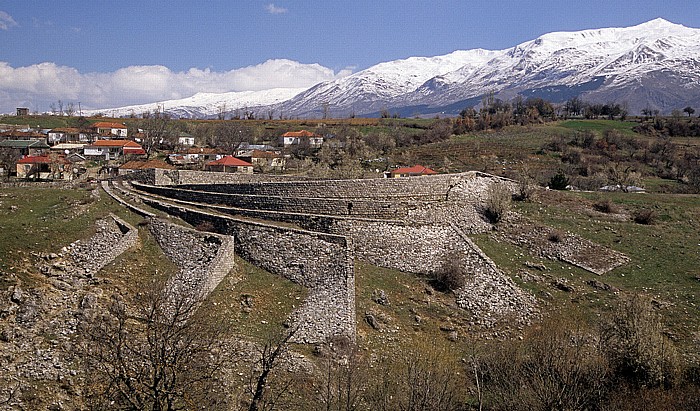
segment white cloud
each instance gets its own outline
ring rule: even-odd
[[[265,7],[269,14],[283,14],[288,12],[288,9],[287,9],[283,7],[276,6],[275,4],[271,3]]]
[[[163,66],[129,66],[110,73],[81,73],[76,69],[49,62],[23,67],[12,68],[7,62],[0,62],[0,112],[13,112],[15,107],[28,107],[33,111],[47,111],[50,103],[59,100],[76,103],[80,101],[83,109],[109,108],[189,97],[199,92],[259,91],[275,88],[306,88],[322,82],[346,76],[353,72],[348,68],[337,72],[317,64],[306,64],[284,59],[274,59],[257,65],[221,72],[195,68],[176,73]]]
[[[7,12],[1,11],[0,12],[0,29],[3,30],[8,30],[12,27],[18,26],[18,24]]]

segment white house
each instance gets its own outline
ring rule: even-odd
[[[92,127],[98,135],[113,135],[117,137],[127,137],[128,131],[127,127],[121,123],[109,122],[98,122],[92,125]]]

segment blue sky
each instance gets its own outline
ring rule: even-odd
[[[336,1],[300,0],[172,1],[45,1],[0,1],[0,112],[21,104],[38,107],[64,94],[63,101],[81,99],[87,106],[110,106],[184,97],[196,90],[216,92],[249,90],[283,86],[303,87],[358,71],[381,62],[414,56],[432,56],[470,48],[504,49],[553,31],[573,31],[591,28],[631,26],[659,17],[690,27],[700,28],[700,2],[668,0],[664,1],[521,1],[501,0],[497,2],[473,1],[374,0]]]

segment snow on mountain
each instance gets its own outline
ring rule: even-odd
[[[333,115],[346,115],[352,112],[365,113],[382,109],[394,103],[403,96],[414,91],[422,84],[431,78],[464,67],[479,67],[499,53],[480,49],[473,50],[457,51],[443,56],[429,57],[415,57],[382,63],[343,78],[317,85],[282,105],[280,110],[298,115],[309,115],[318,114],[327,102]]]
[[[493,93],[498,98],[509,99],[517,95],[541,97],[555,102],[578,96],[593,102],[617,102],[626,104],[632,113],[648,107],[666,112],[690,105],[700,105],[700,29],[688,28],[659,18],[633,27],[596,29],[573,32],[554,32],[505,50],[492,51],[480,49],[457,51],[443,56],[410,58],[382,63],[342,78],[320,83],[308,89],[280,89],[263,92],[247,92],[218,94],[200,93],[188,99],[121,108],[116,111],[121,115],[153,109],[156,104],[165,105],[165,110],[181,116],[214,117],[224,103],[228,111],[245,107],[257,107],[263,112],[274,112],[286,117],[320,117],[327,109],[330,116],[371,115],[385,109],[406,115],[440,113],[456,113],[466,106],[478,104],[482,96]]]
[[[94,110],[88,111],[86,115],[93,115],[101,113],[116,117],[124,117],[134,115],[139,116],[143,113],[160,110],[175,116],[185,118],[202,118],[215,117],[221,113],[231,113],[236,111],[257,108],[263,106],[271,106],[286,101],[307,89],[301,88],[277,88],[259,91],[250,91],[219,93],[198,93],[191,97],[182,99],[162,101],[147,104],[135,105],[111,109]]]
[[[595,98],[595,94],[637,83],[651,73],[662,71],[671,71],[684,78],[688,85],[696,90],[700,85],[700,74],[697,69],[700,65],[700,30],[689,28],[659,19],[632,27],[551,33],[506,50],[476,70],[471,67],[464,67],[432,79],[420,87],[412,100],[414,104],[444,105],[493,92],[504,97],[511,97],[523,91],[548,87],[574,87],[603,78],[597,91],[589,90],[590,97]]]

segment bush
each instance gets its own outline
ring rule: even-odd
[[[651,302],[648,298],[636,295],[621,302],[617,308],[603,325],[601,332],[603,345],[610,364],[618,377],[627,383],[637,387],[646,387],[671,386],[676,380],[679,375],[679,363],[675,349],[670,341],[662,333],[661,318],[659,314],[654,311]]]
[[[444,292],[457,290],[466,284],[467,276],[467,272],[465,266],[465,262],[462,256],[456,252],[451,252],[446,254],[439,269],[433,274],[432,284],[435,289]]]
[[[650,225],[655,222],[657,216],[655,211],[647,209],[642,209],[634,212],[633,217],[633,221],[638,224]]]
[[[512,196],[510,192],[504,183],[494,182],[489,186],[485,203],[483,209],[483,213],[488,220],[493,224],[499,223],[510,209]]]
[[[559,243],[563,241],[564,236],[562,232],[557,230],[554,230],[549,233],[547,237],[548,241],[555,243]]]
[[[589,330],[578,322],[574,324],[567,318],[561,316],[554,318],[546,319],[544,323],[532,328],[522,341],[502,342],[474,363],[476,384],[483,386],[486,409],[503,410],[590,410],[599,409],[606,392],[608,370],[605,358],[600,351],[598,343]]]
[[[608,199],[604,199],[596,202],[593,204],[593,208],[597,211],[604,213],[612,213],[616,212],[616,208],[612,202]]]
[[[559,190],[566,190],[569,185],[569,181],[568,177],[564,173],[564,172],[560,170],[553,176],[551,178],[548,185],[550,189]]]

